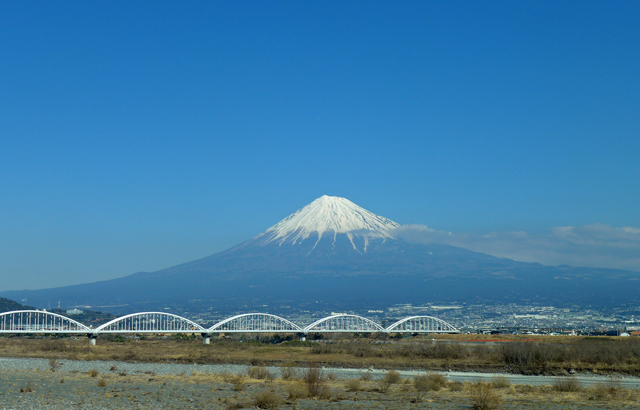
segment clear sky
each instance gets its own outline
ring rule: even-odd
[[[624,232],[623,243],[639,261],[620,264],[608,253],[600,263],[572,258],[570,263],[640,269],[640,166],[640,1],[541,1],[384,1],[362,1],[50,2],[0,1],[0,290],[47,287],[118,277],[140,271],[152,271],[212,254],[250,238],[323,194],[341,196],[394,221],[477,239],[495,232],[507,237],[517,231],[544,241],[569,225],[582,232]],[[562,263],[564,259],[550,261],[530,255],[522,260]]]

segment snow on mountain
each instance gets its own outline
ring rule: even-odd
[[[263,245],[274,242],[281,244],[288,243],[295,244],[317,235],[317,243],[321,240],[324,235],[332,235],[334,239],[339,234],[346,234],[351,241],[354,236],[362,237],[366,240],[380,238],[384,239],[393,237],[388,233],[391,229],[401,226],[397,223],[368,211],[363,208],[344,198],[324,195],[253,238],[260,241]]]

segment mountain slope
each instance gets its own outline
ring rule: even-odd
[[[386,306],[395,303],[424,303],[430,301],[518,302],[545,303],[560,305],[569,303],[598,304],[635,300],[639,274],[633,272],[565,267],[551,267],[499,258],[443,244],[412,244],[393,237],[392,230],[399,224],[368,211],[343,198],[323,196],[251,239],[227,250],[201,259],[151,273],[143,272],[113,280],[54,289],[1,293],[20,300],[26,297],[31,304],[42,305],[51,299],[61,299],[67,304],[100,306],[102,310],[121,311],[160,309],[178,304],[198,303],[232,307],[283,304],[299,306],[317,301],[336,307]],[[112,305],[127,305],[119,308]]]
[[[12,300],[0,297],[0,313],[18,310],[27,310],[32,309],[34,308],[30,306],[26,306]]]

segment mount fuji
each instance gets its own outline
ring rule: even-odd
[[[16,300],[27,299],[29,304],[44,307],[51,300],[61,299],[69,306],[98,306],[113,313],[158,309],[168,306],[206,305],[233,310],[263,306],[307,306],[313,303],[321,303],[334,309],[354,309],[366,307],[385,307],[396,303],[459,302],[494,303],[542,303],[555,305],[582,304],[602,305],[637,300],[638,273],[617,270],[546,266],[495,257],[444,244],[416,244],[407,242],[397,236],[396,231],[400,224],[366,210],[344,198],[322,196],[253,238],[229,249],[198,260],[154,272],[141,272],[113,280],[50,289],[1,292],[0,296]]]

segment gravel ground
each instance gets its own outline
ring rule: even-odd
[[[224,374],[247,374],[248,365],[221,364],[213,365],[195,364],[191,365],[171,363],[135,363],[108,361],[86,361],[60,360],[61,366],[60,371],[73,372],[87,372],[94,369],[101,373],[108,373],[114,365],[120,372],[125,372],[129,374],[190,375],[194,372]],[[497,376],[503,376],[510,380],[512,384],[517,384],[537,386],[544,385],[552,385],[556,377],[551,376],[529,376],[509,374],[466,372],[443,372],[450,381],[473,382],[480,380],[488,380]],[[49,359],[25,358],[0,358],[0,370],[49,370]],[[365,371],[371,373],[373,380],[382,379],[388,370],[384,369],[365,369],[325,368],[325,373],[334,373],[337,379],[343,380],[357,378]],[[610,377],[590,374],[580,374],[576,375],[586,388],[595,384],[609,381]],[[630,389],[640,389],[640,377],[616,377],[620,387]],[[426,373],[426,371],[415,370],[411,371],[400,370],[399,372],[404,378]],[[267,367],[271,373],[279,378],[281,370],[277,367]]]
[[[398,384],[388,393],[381,393],[372,388],[378,384],[371,381],[366,391],[352,392],[345,388],[344,378],[357,378],[363,370],[345,369],[325,369],[325,373],[333,372],[339,379],[331,384],[329,395],[324,400],[308,399],[289,400],[288,386],[299,386],[298,382],[245,381],[242,388],[220,374],[246,374],[248,366],[230,365],[198,365],[61,360],[61,367],[55,372],[50,372],[48,359],[0,358],[0,410],[106,409],[227,409],[256,408],[256,396],[265,391],[271,391],[282,400],[279,408],[286,410],[332,409],[337,410],[356,409],[393,410],[416,409],[472,409],[469,393],[447,391],[430,393],[419,403],[411,402],[416,395],[409,383]],[[636,402],[596,402],[587,400],[586,393],[576,393],[575,397],[559,396],[549,392],[549,397],[531,396],[512,387],[501,391],[505,409],[522,410],[535,408],[555,410],[640,409]],[[384,375],[385,370],[373,370],[374,377]],[[476,380],[480,374],[461,374]],[[402,371],[404,377],[421,372]],[[456,375],[449,373],[449,380],[455,379]],[[279,374],[276,368],[271,368],[274,374]],[[95,369],[97,373],[92,376],[90,372]]]

